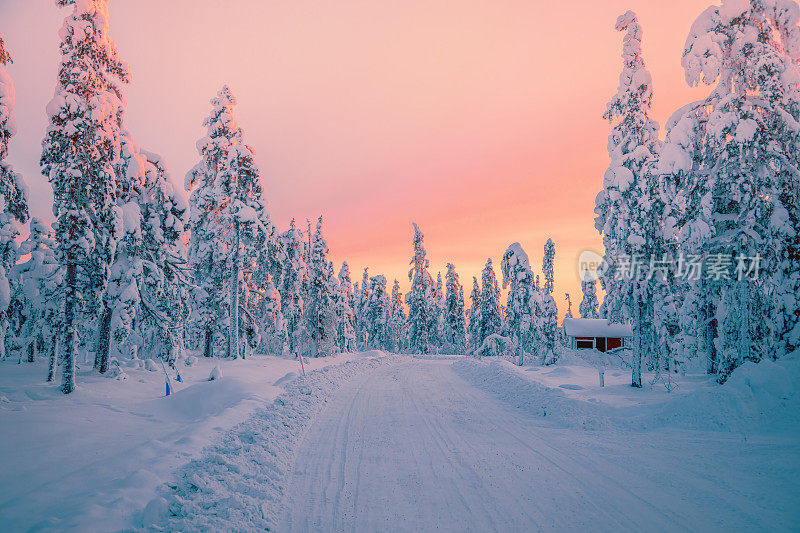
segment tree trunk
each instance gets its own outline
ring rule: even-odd
[[[51,340],[49,363],[47,379],[47,382],[51,382],[54,378],[56,362],[58,357],[58,334],[55,334]]]
[[[738,282],[738,303],[740,311],[739,315],[738,342],[737,366],[741,365],[750,355],[751,340],[750,331],[750,290],[748,278],[744,278]]]
[[[76,277],[76,265],[73,263],[69,263],[67,268],[66,283],[66,289],[64,311],[64,320],[65,346],[64,355],[63,376],[61,389],[63,393],[68,394],[75,390],[75,385],[76,334],[75,311],[76,297],[75,291]]]
[[[204,351],[204,357],[212,357],[213,355],[212,351],[213,333],[211,327],[207,326],[205,330]]]
[[[5,311],[1,311],[0,314],[3,314],[0,317],[0,360],[4,360],[7,358],[6,343],[6,333],[8,328],[8,324],[5,315]]]
[[[232,259],[231,278],[231,298],[230,321],[228,352],[228,356],[234,359],[239,358],[239,222],[237,218],[233,223],[234,235],[234,254]]]
[[[97,367],[100,373],[104,373],[108,370],[110,347],[110,328],[112,313],[111,308],[104,304],[99,329],[97,351],[95,358]]]
[[[632,379],[631,383],[632,387],[641,388],[642,386],[641,377],[642,353],[645,342],[644,341],[642,318],[641,301],[637,295],[634,305],[634,341],[632,363]]]
[[[703,326],[704,340],[707,362],[707,374],[712,375],[717,373],[717,362],[715,342],[715,335],[716,323],[714,319],[714,315],[711,302],[707,302],[704,306]]]

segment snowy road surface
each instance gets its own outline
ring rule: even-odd
[[[466,531],[599,530],[690,531],[762,529],[791,530],[799,524],[797,504],[791,488],[796,486],[798,443],[764,436],[673,430],[634,433],[614,431],[595,432],[558,428],[511,409],[489,394],[470,385],[454,373],[449,362],[413,361],[376,370],[345,385],[317,418],[305,436],[286,490],[286,510],[279,531],[342,531],[421,530]]]

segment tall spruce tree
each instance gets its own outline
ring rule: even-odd
[[[77,324],[81,313],[95,313],[100,306],[119,238],[121,214],[115,202],[116,192],[115,166],[120,156],[123,121],[124,99],[119,84],[129,82],[128,67],[119,57],[116,47],[108,33],[108,0],[56,0],[59,7],[72,6],[72,13],[66,17],[60,33],[61,59],[55,94],[47,106],[49,124],[43,142],[41,168],[53,187],[55,222],[54,226],[59,263],[65,267],[63,317],[61,322],[64,329],[64,357],[62,391],[69,394],[75,387],[75,362],[77,346]]]
[[[10,140],[17,130],[14,114],[15,96],[15,88],[12,80],[3,66],[13,61],[6,49],[2,38],[0,35],[0,195],[2,199],[2,210],[0,214],[0,359],[6,357],[6,338],[9,326],[7,312],[11,299],[13,279],[9,279],[9,275],[17,260],[18,251],[16,238],[19,234],[15,224],[27,222],[28,210],[25,194],[25,186],[20,175],[14,171],[12,167],[4,161],[8,154]]]
[[[444,332],[444,346],[453,353],[462,354],[466,349],[466,326],[464,305],[463,288],[460,283],[460,280],[453,264],[447,263],[446,284]]]
[[[305,245],[296,229],[295,220],[291,219],[289,228],[280,237],[285,258],[283,264],[279,286],[282,312],[286,321],[289,349],[290,353],[297,354],[299,350],[298,340],[300,336],[306,302],[304,298],[304,286],[308,277],[308,266],[305,261],[304,256]]]
[[[543,264],[542,270],[545,281],[543,289],[546,294],[552,294],[554,290],[554,271],[555,249],[555,245],[551,238],[548,238],[544,247]]]
[[[599,304],[596,292],[596,281],[586,269],[581,282],[582,294],[582,299],[579,308],[579,313],[582,318],[593,319],[599,318],[599,314],[598,310]]]
[[[534,353],[536,337],[536,326],[537,316],[535,279],[530,267],[529,258],[519,243],[512,243],[504,254],[501,264],[503,283],[503,288],[508,288],[508,299],[506,308],[508,336],[514,344],[518,360],[518,365],[523,366],[525,352]]]
[[[479,347],[482,341],[480,332],[481,316],[481,293],[477,277],[473,276],[473,285],[470,297],[470,307],[468,313],[468,319],[467,323],[468,331],[468,341],[470,352]]]
[[[745,0],[709,7],[695,21],[687,38],[682,62],[689,85],[716,85],[707,99],[681,109],[671,121],[659,171],[666,176],[667,194],[673,198],[666,225],[684,253],[706,256],[706,271],[686,285],[679,320],[684,328],[684,339],[695,337],[695,349],[706,352],[708,371],[723,383],[734,369],[744,361],[776,357],[800,345],[800,302],[800,245],[800,217],[798,137],[800,133],[800,78],[796,64],[800,56],[799,10],[795,1],[769,2],[761,0]]]
[[[369,281],[370,280],[368,267],[365,267],[362,273],[362,278],[360,286],[360,290],[355,290],[356,298],[356,308],[355,306],[357,340],[364,349],[366,349],[368,338],[366,319],[366,312],[369,299],[369,292],[370,288]]]
[[[310,288],[308,304],[306,308],[306,327],[311,345],[310,352],[314,357],[327,356],[335,352],[337,331],[336,314],[330,280],[329,265],[327,261],[328,247],[323,234],[323,218],[319,217],[311,242],[308,267]]]
[[[659,154],[658,124],[649,117],[652,98],[651,76],[642,59],[642,31],[634,12],[628,11],[618,18],[615,29],[625,32],[622,56],[624,63],[617,92],[608,103],[604,118],[614,124],[608,142],[610,164],[605,174],[603,189],[596,198],[596,226],[603,236],[606,263],[611,266],[604,271],[601,282],[607,294],[603,306],[605,316],[612,322],[631,322],[634,335],[632,374],[632,386],[641,388],[641,373],[643,356],[650,346],[652,334],[652,284],[631,266],[635,258],[653,256],[656,244],[654,219],[658,213],[653,203],[653,177],[650,171]]]
[[[431,343],[437,353],[441,350],[444,340],[445,317],[446,316],[444,286],[440,271],[437,275],[437,281],[432,287],[432,292],[431,297],[428,301],[430,306],[429,310],[430,324],[429,328]]]
[[[262,250],[269,250],[275,235],[275,230],[268,213],[260,177],[260,172],[255,160],[255,150],[243,142],[243,131],[239,128],[232,144],[228,149],[227,159],[214,185],[221,200],[219,219],[224,227],[228,242],[226,248],[232,251],[228,260],[230,303],[230,319],[228,337],[228,356],[236,359],[240,354],[240,339],[254,322],[252,314],[255,310],[252,306],[242,305],[243,281],[252,281],[250,274],[256,261],[263,258]],[[244,320],[240,318],[240,310],[245,312]]]
[[[366,313],[365,317],[369,342],[369,347],[372,349],[383,350],[388,348],[390,344],[390,338],[389,319],[391,311],[390,308],[391,304],[386,289],[386,278],[381,275],[371,277],[370,282],[369,300],[366,307]]]
[[[339,320],[338,325],[338,345],[341,351],[346,352],[353,352],[355,348],[356,335],[355,331],[354,322],[355,318],[353,308],[355,299],[353,287],[348,263],[344,261],[338,275],[338,290],[337,307],[338,311],[337,315]]]
[[[189,234],[189,264],[192,270],[195,288],[192,293],[192,322],[197,330],[201,332],[204,357],[210,357],[216,352],[224,351],[228,337],[225,325],[229,323],[229,292],[224,289],[230,285],[227,270],[230,249],[222,246],[225,242],[224,228],[220,220],[220,210],[226,198],[219,196],[216,186],[218,176],[222,173],[228,159],[229,151],[239,132],[235,119],[233,108],[236,102],[228,87],[224,86],[211,101],[212,113],[202,122],[208,133],[196,143],[201,159],[186,175],[185,188],[189,192],[190,215],[188,224]]]
[[[544,247],[543,264],[543,273],[545,280],[544,284],[540,292],[541,310],[540,319],[540,325],[543,342],[542,345],[542,360],[544,364],[552,364],[557,360],[556,341],[558,327],[557,318],[557,306],[555,300],[552,295],[554,288],[554,269],[555,247],[553,242],[549,237]]]
[[[20,299],[24,301],[27,308],[25,314],[28,327],[28,337],[32,343],[32,348],[39,346],[50,354],[47,381],[53,381],[55,374],[55,368],[58,358],[59,337],[62,301],[60,288],[63,283],[63,270],[60,266],[55,252],[56,244],[51,227],[34,216],[30,221],[30,231],[27,239],[21,244],[19,252],[20,257],[27,256],[27,260],[16,265],[14,271],[22,292]]]
[[[400,290],[399,281],[394,279],[391,297],[390,323],[389,325],[390,343],[389,350],[399,353],[405,350],[407,343],[407,319],[403,301],[403,295]]]
[[[174,362],[182,346],[182,329],[187,313],[187,292],[189,285],[189,274],[187,270],[186,248],[182,240],[188,211],[185,201],[174,189],[164,162],[160,156],[141,149],[133,140],[129,132],[125,132],[122,137],[120,157],[116,169],[116,202],[122,214],[122,230],[114,260],[111,266],[100,319],[95,364],[101,373],[108,371],[112,343],[118,355],[136,329],[138,343],[130,348],[137,352],[144,345],[170,363]]]
[[[410,263],[409,279],[411,283],[411,289],[406,298],[409,306],[409,335],[410,349],[415,353],[425,354],[430,353],[432,346],[432,336],[431,327],[433,323],[431,315],[431,302],[434,289],[432,279],[428,269],[429,263],[423,241],[424,237],[417,224],[413,222],[414,234],[413,242],[414,254]]]
[[[501,325],[500,306],[499,299],[500,291],[493,267],[491,258],[488,258],[482,273],[480,308],[480,318],[479,335],[480,339],[476,346],[480,346],[488,336],[501,333]]]

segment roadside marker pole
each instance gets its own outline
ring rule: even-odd
[[[160,362],[165,375],[166,381],[166,392],[165,396],[169,396],[171,393],[171,381],[169,376],[164,365],[163,359],[160,359]]]
[[[298,354],[299,360],[300,358],[301,370],[304,377],[305,375],[305,373],[303,359],[302,354]]]

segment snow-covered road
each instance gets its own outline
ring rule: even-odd
[[[453,372],[448,361],[412,361],[380,368],[345,385],[316,419],[304,439],[286,490],[287,510],[278,531],[349,531],[410,530],[478,531],[587,530],[600,531],[638,530],[651,531],[743,529],[790,529],[798,524],[798,510],[793,496],[782,490],[795,484],[797,444],[765,437],[672,430],[649,432],[592,432],[557,428],[512,409],[488,393],[473,387]]]

